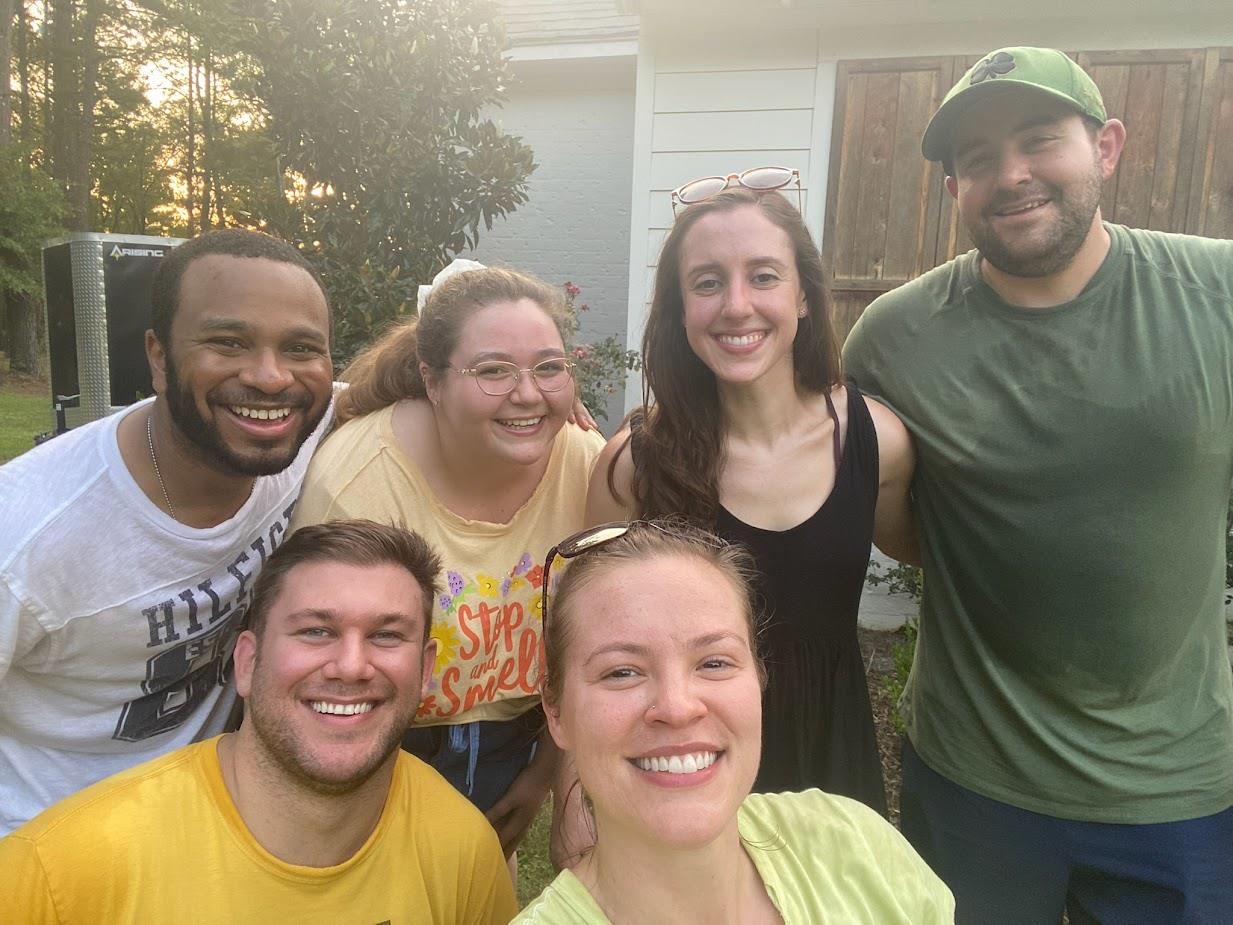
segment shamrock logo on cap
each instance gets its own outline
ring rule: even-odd
[[[1006,74],[1013,70],[1016,66],[1014,58],[1009,52],[1001,51],[979,62],[973,70],[969,84],[974,85]]]

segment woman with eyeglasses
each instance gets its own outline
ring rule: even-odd
[[[765,700],[762,763],[754,789],[765,793],[815,787],[861,800],[884,814],[886,808],[881,765],[857,632],[857,613],[873,539],[888,555],[915,562],[916,542],[907,493],[915,458],[907,431],[893,413],[844,382],[838,345],[828,308],[822,260],[796,207],[771,187],[792,180],[785,168],[761,168],[735,177],[695,181],[673,193],[678,215],[661,251],[643,344],[646,403],[606,447],[589,492],[588,522],[679,514],[752,551],[756,562],[758,599],[768,618],[764,633],[769,679]]]
[[[566,422],[575,403],[574,381],[564,339],[566,308],[561,292],[523,273],[471,264],[476,268],[439,276],[415,320],[397,326],[353,361],[342,377],[351,385],[336,398],[339,426],[313,457],[292,526],[354,517],[401,524],[422,534],[442,558],[444,591],[434,605],[432,632],[439,648],[429,693],[403,746],[430,763],[490,817],[508,855],[513,852],[545,798],[558,753],[543,729],[538,664],[542,571],[538,562],[555,539],[582,526],[588,475],[604,443],[598,435]]]
[[[748,576],[753,565],[746,552],[702,531],[655,522],[608,526],[572,537],[558,547],[567,561],[546,607],[544,705],[551,734],[575,761],[595,841],[571,870],[565,870],[513,921],[518,925],[675,922],[736,923],[858,923],[931,925],[953,922],[954,901],[944,885],[889,823],[860,802],[812,789],[797,793],[750,794],[760,760],[763,674]]]

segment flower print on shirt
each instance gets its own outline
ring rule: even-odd
[[[434,622],[429,637],[437,641],[437,650],[433,670],[433,681],[440,677],[445,665],[456,656],[460,643],[457,628],[451,624],[439,620]]]
[[[446,588],[438,599],[439,609],[430,635],[438,641],[438,651],[429,688],[430,692],[416,713],[419,722],[442,722],[483,705],[507,699],[531,697],[539,693],[539,637],[542,624],[542,567],[535,564],[530,552],[523,552],[510,570],[502,575],[478,574],[471,578],[451,569],[446,571]]]

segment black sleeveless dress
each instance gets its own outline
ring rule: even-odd
[[[729,541],[744,544],[754,555],[759,572],[758,591],[765,621],[761,637],[769,681],[764,697],[762,761],[754,789],[758,792],[798,791],[812,787],[858,799],[885,815],[886,801],[873,717],[857,635],[857,613],[870,553],[879,479],[878,445],[872,418],[855,385],[848,382],[848,429],[841,454],[837,416],[829,394],[826,401],[835,427],[836,480],[833,489],[818,511],[804,522],[783,532],[748,526],[720,506],[715,531]]]

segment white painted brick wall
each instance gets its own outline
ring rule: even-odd
[[[582,316],[581,340],[591,340],[613,335],[624,341],[626,322],[634,102],[632,61],[621,64],[571,60],[522,65],[506,106],[491,115],[506,131],[520,136],[533,149],[538,167],[529,181],[529,201],[486,233],[482,229],[474,259],[529,271],[556,285],[570,280],[584,290],[578,300],[591,306]],[[610,406],[606,432],[611,432],[622,417],[623,397],[619,392]]]

